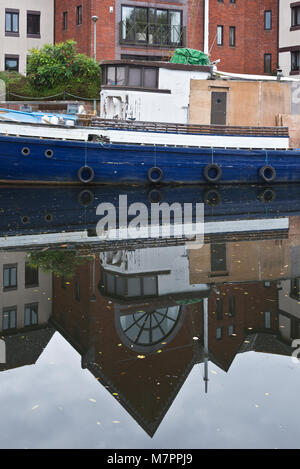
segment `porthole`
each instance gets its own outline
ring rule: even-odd
[[[51,222],[53,218],[51,214],[46,214],[45,217],[45,221],[50,222]]]
[[[26,156],[30,155],[30,149],[28,147],[24,147],[23,149],[22,147],[22,153],[25,157]]]
[[[53,156],[53,150],[49,149],[48,148],[45,152],[45,156],[48,158],[52,158]]]
[[[29,218],[28,216],[24,216],[21,218],[22,222],[22,223],[27,224],[28,224],[30,219]]]

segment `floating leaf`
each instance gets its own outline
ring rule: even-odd
[[[162,351],[160,348],[157,352],[157,353],[161,353]]]
[[[34,410],[38,408],[40,406],[38,405],[34,405],[32,408],[32,410]]]
[[[142,359],[147,358],[143,355],[138,355],[137,358]]]
[[[118,393],[113,393],[114,396],[118,396]]]
[[[96,403],[96,400],[92,398],[91,398],[88,400],[94,403]]]

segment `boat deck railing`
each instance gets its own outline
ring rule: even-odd
[[[266,127],[242,126],[215,125],[183,124],[154,122],[138,121],[128,121],[122,120],[104,119],[92,117],[90,120],[90,125],[97,128],[122,130],[151,132],[180,133],[224,135],[234,135],[261,136],[284,137],[289,137],[289,131],[288,127],[278,127],[274,126]],[[79,115],[79,121],[84,120],[84,116]]]

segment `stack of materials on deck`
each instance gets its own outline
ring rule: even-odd
[[[207,55],[201,51],[192,49],[184,48],[180,48],[182,49],[176,49],[173,56],[170,61],[172,63],[182,64],[199,65],[210,65],[210,61]]]

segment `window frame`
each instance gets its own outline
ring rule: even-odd
[[[76,7],[76,25],[78,26],[82,25],[83,21],[83,8],[82,4],[81,4]]]
[[[291,73],[294,74],[300,74],[300,49],[292,51],[291,52]],[[294,60],[293,62],[293,57],[295,54],[298,58],[298,68],[294,68],[293,66]]]
[[[148,66],[135,64],[129,65],[125,65],[119,64],[106,65],[103,70],[104,71],[103,75],[103,85],[111,87],[128,87],[134,89],[150,89],[157,90],[159,81],[159,67],[154,67]],[[141,86],[135,85],[129,85],[129,68],[142,68],[141,77]],[[148,69],[155,70],[156,74],[155,87],[145,87],[145,74]],[[122,67],[126,68],[125,69],[125,80],[124,78],[125,83],[121,85],[117,85],[117,69]],[[108,84],[108,68],[115,68],[114,73],[115,78],[114,81],[115,84]]]
[[[266,74],[270,75],[272,72],[272,54],[270,53],[265,53],[264,56],[264,74]],[[270,57],[270,71],[266,70],[266,58],[269,57]]]
[[[296,29],[300,28],[300,19],[299,19],[299,23],[294,22],[294,19],[298,16],[297,13],[299,9],[299,16],[300,18],[300,5],[291,5],[291,29],[295,28]]]
[[[264,13],[264,30],[267,31],[271,31],[272,29],[272,10],[265,10]],[[270,14],[270,27],[267,27],[267,14]]]
[[[236,26],[229,26],[229,46],[231,47],[235,47],[236,45]],[[230,40],[232,39],[231,32],[233,32],[233,42]]]
[[[144,44],[151,45],[151,47],[158,47],[167,46],[176,47],[183,46],[183,10],[175,9],[162,8],[154,6],[144,6],[140,5],[138,6],[134,5],[122,4],[121,7],[121,17],[119,39],[120,44]],[[138,9],[142,9],[146,10],[146,27],[147,31],[145,40],[138,40],[136,37],[136,26],[134,28],[134,40],[128,40],[123,37],[123,23],[126,19],[123,19],[123,8],[133,8],[134,12],[134,25],[136,25],[136,10]],[[168,29],[168,40],[166,44],[161,44],[151,43],[149,40],[149,28],[151,25],[156,26],[157,24],[157,11],[163,11],[167,12],[167,23],[166,25]],[[180,13],[180,42],[171,42],[170,35],[170,29],[171,25],[170,20],[170,13]],[[154,10],[154,23],[150,23],[150,10]]]
[[[27,24],[27,38],[41,38],[41,11],[27,10],[26,14]],[[29,16],[35,16],[39,18],[39,32],[33,33],[32,32],[30,33],[28,29],[29,27],[29,20],[28,22]]]
[[[17,9],[12,9],[6,8],[5,11],[5,36],[15,37],[19,37],[20,35],[20,11]],[[17,15],[18,19],[18,31],[13,31],[13,15]],[[11,15],[10,21],[11,29],[10,31],[6,29],[6,15]]]
[[[217,46],[223,46],[224,44],[224,26],[222,25],[217,25]],[[219,29],[221,32],[221,42],[219,42]]]
[[[62,27],[63,31],[66,31],[68,28],[68,11],[64,11],[62,14]]]

